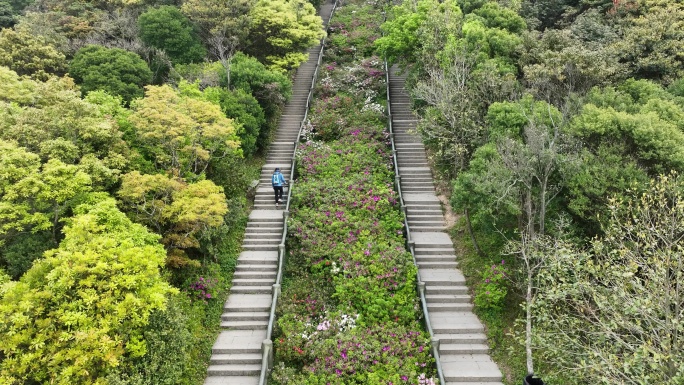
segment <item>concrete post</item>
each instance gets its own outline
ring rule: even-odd
[[[273,349],[273,345],[272,341],[267,339],[262,342],[262,350],[263,354],[267,357],[267,366],[269,370],[273,367],[274,355]]]
[[[431,343],[434,349],[437,349],[435,350],[439,351],[440,343],[440,339],[438,338],[433,337],[431,340]]]
[[[272,287],[272,294],[275,296],[277,296],[280,292],[281,285],[279,284],[273,284]]]

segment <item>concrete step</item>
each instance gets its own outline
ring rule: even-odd
[[[459,263],[455,262],[418,262],[418,265],[420,269],[436,269],[453,268],[457,268]]]
[[[427,159],[426,155],[425,154],[418,151],[396,151],[400,161],[401,160],[412,161],[414,160],[423,161]]]
[[[230,364],[226,365],[210,365],[207,370],[207,376],[245,376],[250,375],[259,376],[261,371],[261,364]]]
[[[283,218],[281,217],[279,218],[250,218],[247,227],[269,227],[282,226],[284,222]]]
[[[277,265],[275,264],[271,265],[253,264],[238,264],[236,267],[236,271],[262,272],[276,271],[277,269]]]
[[[272,297],[271,292],[267,294],[231,294],[224,305],[224,312],[270,312],[272,303]]]
[[[282,237],[282,233],[280,232],[246,232],[244,235],[244,239],[276,239],[280,240]]]
[[[257,364],[261,365],[262,359],[262,354],[254,353],[237,353],[235,354],[218,354],[212,355],[210,361],[210,365],[242,364]]]
[[[442,207],[441,203],[437,201],[438,202],[418,203],[406,202],[407,211],[408,210],[437,210],[442,211]]]
[[[445,381],[453,381],[458,383],[467,382],[501,382],[501,373],[496,365],[487,354],[465,354],[461,355],[455,354],[446,354],[440,357],[444,374]]]
[[[414,248],[416,256],[421,255],[440,255],[449,254],[454,252],[453,248],[439,248],[425,247],[428,245],[419,245],[422,247],[418,247]]]
[[[276,275],[277,275],[276,271],[268,272],[258,272],[240,271],[236,271],[233,275],[233,279],[271,279],[275,284]],[[278,265],[273,265],[276,266]]]
[[[483,344],[487,342],[487,336],[483,333],[464,333],[455,335],[453,334],[443,334],[435,333],[434,337],[440,340],[440,344],[478,344],[482,343]]]
[[[430,285],[426,285],[426,295],[466,295],[470,292],[467,286],[444,286]]]
[[[504,385],[503,383],[498,381],[490,382],[474,382],[468,381],[464,382],[458,381],[460,382],[448,382],[447,380],[446,385]]]
[[[445,354],[489,354],[489,349],[486,344],[446,344],[440,343],[439,349],[440,355]]]
[[[444,226],[417,226],[413,225],[415,226],[411,226],[411,231],[415,233],[420,232],[439,232],[446,231],[448,227]]]
[[[416,256],[416,261],[419,262],[454,262],[456,257],[455,254],[435,254],[431,255],[428,255]]]
[[[442,312],[457,312],[472,311],[473,307],[472,303],[433,303],[427,303],[428,310],[430,314]]]
[[[272,286],[232,286],[230,290],[231,293],[244,294],[272,294]]]
[[[228,384],[233,385],[259,385],[259,375],[247,376],[210,376],[212,375],[206,377],[203,385],[224,385]]]
[[[432,223],[436,222],[439,223],[444,223],[444,219],[442,215],[419,215],[413,214],[415,215],[409,215],[408,219],[410,224],[411,223],[419,223],[423,222]]]
[[[236,321],[221,321],[220,326],[222,329],[241,330],[262,330],[260,329],[266,330],[268,325],[268,319],[264,320],[258,320]]]
[[[432,184],[417,184],[419,183],[412,185],[408,184],[402,181],[401,185],[402,191],[407,192],[433,192],[434,194],[435,188]]]
[[[464,294],[426,294],[426,301],[429,303],[469,303],[471,299],[470,295]]]
[[[262,279],[252,278],[248,279],[234,278],[232,281],[233,286],[267,286],[275,284],[275,281],[270,279]]]
[[[413,207],[409,208],[407,208],[407,212],[409,216],[414,215],[428,215],[426,214],[435,215],[443,215],[443,213],[441,209],[417,209]]]
[[[230,312],[222,314],[221,319],[225,321],[242,321],[253,320],[260,321],[264,320],[269,321],[270,310],[269,312],[263,311],[258,312]]]
[[[243,247],[249,246],[270,245],[277,245],[280,243],[280,239],[268,238],[261,238],[257,239],[244,239],[243,242]]]
[[[244,251],[239,254],[238,259],[238,263],[255,264],[276,264],[278,259],[278,252],[256,252]]]
[[[245,244],[247,245],[243,245],[243,250],[258,251],[273,251],[278,250],[278,246],[277,244],[271,245],[266,245],[258,244],[260,245],[255,245]]]
[[[453,269],[429,269],[427,270],[420,270],[419,273],[422,281],[426,283],[427,286],[433,285],[434,286],[465,286],[465,278],[460,271]]]

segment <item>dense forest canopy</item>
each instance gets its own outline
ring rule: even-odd
[[[444,1],[422,0],[394,5],[383,28],[386,34],[375,43],[378,51],[407,70],[415,109],[420,116],[419,130],[430,149],[436,169],[447,182],[453,209],[462,214],[464,235],[472,254],[463,261],[474,277],[476,311],[488,321],[495,344],[507,344],[528,354],[496,353],[511,376],[536,371],[556,383],[682,383],[684,376],[681,335],[684,327],[684,291],[679,283],[684,277],[682,197],[684,85],[684,4],[679,1],[637,0],[533,0],[511,1],[461,0]],[[504,259],[511,275],[494,279],[491,270]]]
[[[291,95],[291,74],[307,56],[303,53],[325,35],[314,5],[300,0],[228,1],[37,1],[0,1],[0,227],[0,381],[4,384],[202,384],[206,365],[246,221],[249,188],[257,173],[282,107]]]
[[[306,51],[325,35],[313,0],[0,0],[0,381],[4,384],[201,384],[249,208],[249,185],[257,175],[282,107],[292,93],[292,72],[307,58]],[[346,71],[352,56],[342,48],[351,43],[363,56],[380,55],[405,69],[423,137],[452,208],[463,221],[454,232],[464,250],[464,267],[473,279],[476,310],[489,324],[495,353],[512,384],[525,372],[537,372],[555,383],[684,383],[684,285],[684,211],[684,2],[666,0],[399,0],[386,3],[382,37],[363,27],[335,36],[325,57],[336,72]],[[341,134],[333,123],[321,128],[320,134],[334,140]],[[507,275],[492,279],[491,266],[505,260]],[[506,346],[527,354],[507,354]]]

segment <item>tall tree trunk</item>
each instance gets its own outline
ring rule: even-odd
[[[486,258],[486,254],[482,251],[475,237],[472,227],[468,208],[467,207],[464,211],[464,213],[466,218],[466,222],[469,235],[476,251],[479,256],[483,258]]]
[[[526,356],[526,362],[528,374],[534,374],[532,352],[532,347],[531,349],[532,339],[532,317],[531,313],[532,309],[532,272],[530,267],[528,265],[527,279],[526,306],[526,336],[525,340]]]

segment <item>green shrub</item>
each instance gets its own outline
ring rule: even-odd
[[[508,271],[504,264],[503,259],[500,265],[497,264],[485,267],[481,272],[481,282],[476,286],[474,302],[479,309],[487,311],[501,311],[505,305],[505,301],[508,290],[507,285]]]
[[[107,48],[95,45],[89,45],[77,51],[69,67],[69,73],[81,87],[82,94],[84,95],[91,91],[98,90],[103,90],[113,95],[121,96],[127,104],[134,99],[143,96],[143,87],[152,80],[152,73],[146,63],[137,54],[116,48]]]
[[[13,279],[18,280],[25,272],[29,270],[34,260],[40,258],[45,251],[56,246],[53,241],[51,232],[44,231],[44,232],[31,233],[21,234],[8,240],[6,245],[0,249],[0,254],[6,267],[6,271]]]
[[[243,89],[228,90],[217,88],[219,103],[224,114],[228,117],[233,119],[242,127],[238,132],[243,153],[247,157],[252,156],[258,149],[262,148],[266,144],[258,140],[265,137],[261,130],[267,131],[268,128],[264,112],[256,98]]]
[[[140,37],[142,41],[151,46],[162,50],[167,53],[169,57],[174,64],[181,64],[201,62],[206,55],[206,51],[197,35],[191,22],[177,7],[169,5],[156,8],[152,8],[141,14],[138,19],[138,23],[140,30]]]

